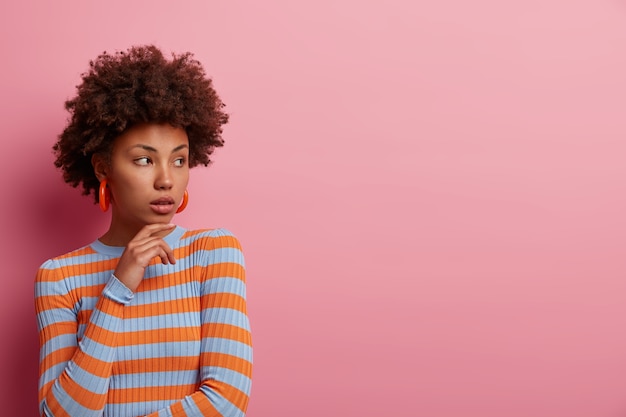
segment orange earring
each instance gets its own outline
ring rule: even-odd
[[[180,205],[176,211],[176,213],[179,213],[183,211],[186,207],[188,203],[188,192],[189,191],[185,190],[182,201]]]
[[[99,193],[99,205],[102,211],[105,212],[108,210],[110,203],[110,191],[107,186],[107,180],[105,179],[100,182]]]

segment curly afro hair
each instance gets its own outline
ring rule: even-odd
[[[184,129],[188,135],[190,151],[189,166],[208,165],[214,148],[223,146],[222,125],[228,123],[228,115],[223,110],[224,104],[213,88],[211,79],[207,78],[204,69],[191,53],[172,54],[172,60],[167,60],[156,46],[133,46],[125,52],[103,53],[95,60],[90,62],[90,69],[82,75],[82,83],[77,86],[77,96],[65,102],[65,107],[70,113],[68,124],[53,147],[56,158],[55,165],[62,170],[64,181],[77,188],[82,182],[84,196],[93,193],[96,202],[99,184],[91,163],[92,154],[99,153],[110,155],[113,140],[135,124],[144,123],[165,123]]]

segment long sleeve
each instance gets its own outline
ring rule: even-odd
[[[75,296],[75,289],[68,287],[65,274],[60,273],[61,266],[57,260],[48,260],[38,271],[35,289],[35,303],[40,343],[39,398],[39,407],[41,416],[79,416],[84,417],[101,416],[106,402],[117,342],[118,332],[123,316],[124,305],[132,299],[133,293],[112,275],[105,285],[93,285],[90,289],[93,297],[97,300],[84,329],[79,329],[78,314],[86,314],[78,308],[79,302]],[[88,280],[87,269],[80,269],[76,274],[84,274]],[[83,334],[79,341],[79,333]]]
[[[210,232],[207,242],[208,247],[200,251],[203,255],[200,259],[201,283],[201,341],[200,374],[201,382],[198,390],[185,398],[149,415],[149,417],[171,416],[176,417],[240,417],[245,415],[251,387],[252,355],[251,337],[249,320],[247,315],[244,259],[238,240],[221,228]]]
[[[165,237],[177,260],[176,264],[163,264],[155,257],[146,269],[141,283],[134,294],[111,274],[125,248],[107,246],[96,240],[90,245],[44,263],[38,272],[36,286],[36,307],[40,339],[39,405],[42,416],[102,417],[185,416],[241,417],[245,415],[251,386],[252,354],[250,328],[246,306],[245,266],[240,244],[230,233],[222,229],[188,231],[179,227]]]

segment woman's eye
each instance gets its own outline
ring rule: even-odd
[[[185,158],[179,158],[175,160],[174,163],[175,166],[180,167],[184,166],[185,162]]]
[[[150,163],[150,159],[147,157],[142,157],[134,160],[134,162],[138,165],[145,166],[149,164]]]

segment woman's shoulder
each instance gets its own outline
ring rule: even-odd
[[[218,240],[223,239],[228,240],[230,239],[237,240],[237,237],[229,230],[225,228],[203,228],[205,229],[186,230],[181,237],[181,239],[189,239],[193,240],[204,239],[216,239]]]
[[[46,283],[49,285],[55,282],[61,283],[68,274],[68,271],[79,271],[84,270],[83,266],[86,264],[95,252],[91,247],[87,245],[71,251],[64,254],[52,257],[44,261],[40,266],[36,275],[36,282],[38,285]]]
[[[43,269],[50,269],[58,267],[64,265],[72,264],[78,262],[83,259],[87,256],[97,253],[90,245],[86,245],[66,253],[52,257],[43,262],[40,268]]]
[[[238,238],[229,230],[225,228],[208,228],[204,229],[186,230],[181,237],[181,242],[183,246],[193,246],[208,249],[215,249],[229,247],[241,249],[241,245]]]

